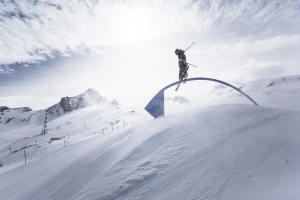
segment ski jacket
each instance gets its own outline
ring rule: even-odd
[[[179,50],[178,55],[179,62],[180,61],[184,61],[182,62],[186,63],[186,57],[184,53],[185,53],[184,50]]]
[[[178,64],[180,69],[186,69],[187,68],[187,64],[185,63],[181,60],[180,59]]]

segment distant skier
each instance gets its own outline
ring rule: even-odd
[[[176,49],[175,52],[175,53],[178,57],[179,61],[179,69],[180,67],[179,74],[179,80],[186,79],[188,77],[188,73],[187,72],[189,68],[188,63],[187,65],[186,58],[185,51],[180,49]]]

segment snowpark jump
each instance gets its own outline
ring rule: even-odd
[[[236,87],[230,84],[217,79],[201,77],[196,77],[198,78],[191,78],[183,80],[178,81],[170,84],[159,91],[151,100],[147,105],[145,108],[145,110],[155,118],[162,116],[164,116],[165,113],[164,108],[164,91],[172,86],[181,84],[183,82],[196,81],[201,80],[212,81],[220,83],[228,86],[234,89],[242,94],[250,100],[253,104],[258,106],[258,104],[250,97],[245,93]]]

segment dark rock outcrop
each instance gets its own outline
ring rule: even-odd
[[[0,112],[4,112],[5,110],[9,110],[9,108],[5,106],[1,106],[0,108]]]
[[[77,109],[86,107],[94,104],[99,103],[105,99],[95,90],[93,89],[88,89],[86,92],[77,96],[71,97],[63,97],[59,103],[52,106],[47,109],[50,115],[59,115],[70,112]]]

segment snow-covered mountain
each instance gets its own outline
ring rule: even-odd
[[[28,107],[13,108],[9,108],[5,106],[0,106],[0,126],[3,131],[7,131],[9,129],[27,126],[38,125],[42,125],[44,122],[45,114],[45,110],[49,111],[48,112],[48,121],[51,121],[58,117],[70,112],[90,106],[95,105],[110,106],[110,104],[116,105],[115,101],[111,101],[100,95],[96,90],[92,89],[88,89],[87,91],[79,95],[72,97],[63,97],[60,102],[44,110],[35,111]]]
[[[26,113],[28,116],[28,113],[30,113],[28,118],[27,116],[20,121],[23,122],[27,122],[31,119],[30,118],[35,112],[31,110],[31,109],[27,107],[15,108],[9,108],[5,106],[1,106],[0,109],[0,124],[7,124],[11,122],[17,118],[13,117],[9,117],[8,113],[16,111],[19,113]],[[19,117],[22,115],[16,115]],[[6,117],[5,115],[6,113]]]
[[[168,103],[170,102],[182,104],[189,103],[190,101],[186,98],[182,96],[176,96],[172,98],[171,97],[167,97],[165,98],[165,102]]]
[[[113,99],[113,102],[112,100],[111,104],[116,106],[120,105],[120,103],[117,99]]]
[[[47,110],[51,116],[58,116],[72,111],[99,103],[108,103],[109,101],[105,98],[100,95],[96,90],[92,89],[88,89],[87,91],[82,94],[72,97],[63,97],[60,102],[48,108],[47,109]]]
[[[4,132],[8,130],[8,129],[12,129],[17,128],[21,126],[26,126],[40,124],[43,122],[42,115],[44,118],[44,113],[41,111],[36,111],[32,110],[28,107],[13,108],[9,108],[5,106],[1,106],[0,109],[0,134],[2,131]]]
[[[252,98],[260,105],[276,108],[300,111],[300,106],[299,102],[300,96],[300,75],[295,76],[290,76],[280,77],[268,79],[263,79],[250,82],[246,84],[232,84],[247,94]],[[252,103],[241,94],[235,90],[229,87],[222,85],[217,85],[206,98],[210,99],[210,105],[214,105],[226,103],[246,103],[250,104]]]

